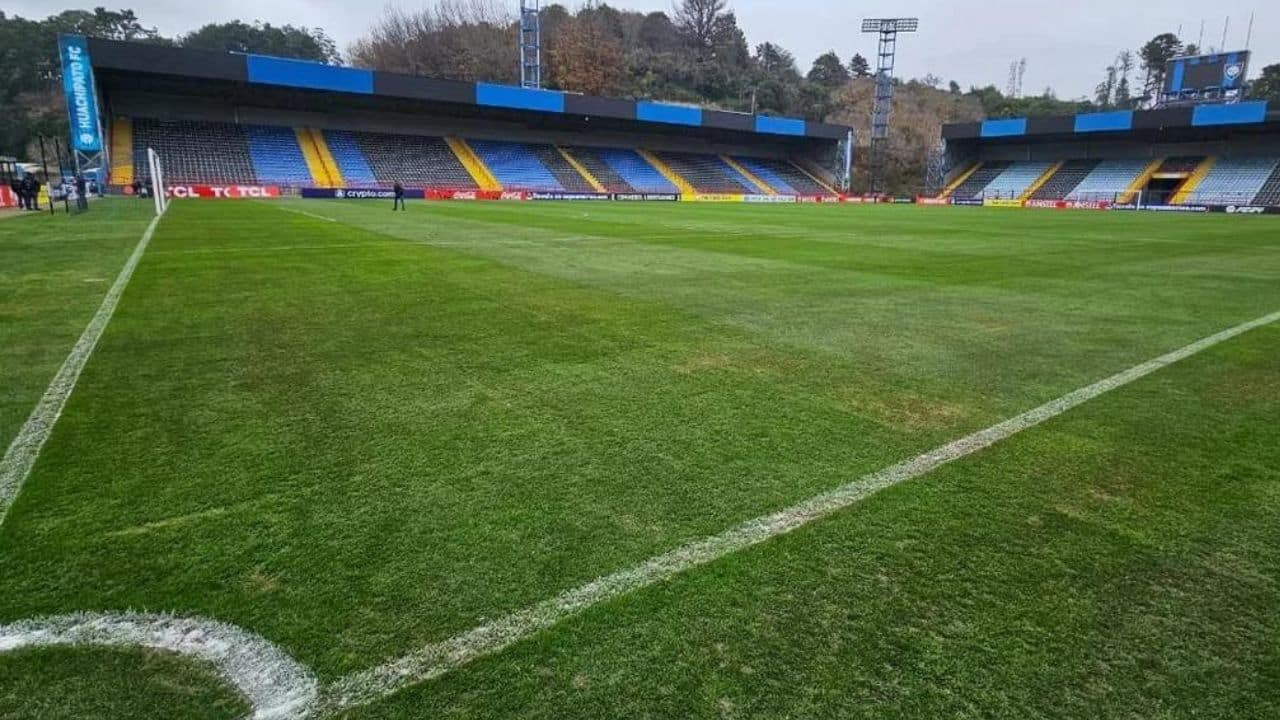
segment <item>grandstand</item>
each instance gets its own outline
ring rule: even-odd
[[[149,177],[145,149],[154,147],[166,161],[170,182],[193,185],[260,185],[292,192],[388,187],[397,182],[432,193],[485,192],[591,195],[633,194],[711,199],[763,196],[835,196],[837,144],[850,133],[847,127],[798,120],[477,83],[453,82],[249,55],[221,54],[94,39],[89,42],[109,136],[111,184],[120,185]]]
[[[1074,116],[1000,120],[950,125],[943,129],[952,173],[942,196],[960,204],[1020,202],[1046,206],[1132,206],[1202,210],[1241,206],[1280,207],[1280,114],[1262,101],[1220,106],[1195,106],[1146,111],[1097,113]]]

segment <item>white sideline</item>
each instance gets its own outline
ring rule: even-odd
[[[493,654],[584,610],[787,533],[835,513],[883,489],[923,475],[943,465],[965,457],[1062,414],[1086,402],[1239,335],[1280,320],[1278,311],[1216,334],[1075,391],[998,424],[869,475],[773,514],[749,520],[720,534],[695,541],[633,567],[600,578],[582,586],[439,643],[432,644],[386,664],[340,678],[325,689],[321,707],[327,714],[375,701],[408,686],[436,678],[481,657]]]
[[[133,613],[111,614],[78,613],[69,615],[22,621],[9,625],[0,625],[0,653],[25,648],[65,646],[143,647],[165,650],[200,660],[211,665],[222,678],[239,690],[252,705],[254,720],[280,720],[303,717],[311,713],[318,693],[318,683],[307,670],[265,639],[229,624],[204,619]]]
[[[94,315],[39,401],[0,461],[0,526],[4,523],[8,511],[22,488],[77,382],[81,373],[115,311],[119,301],[152,237],[163,215],[157,215],[150,223]]]

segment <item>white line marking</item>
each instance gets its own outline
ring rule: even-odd
[[[252,717],[258,720],[272,720],[305,717],[311,713],[318,693],[318,684],[312,674],[270,642],[233,625],[205,619],[130,613],[116,614],[79,613],[70,615],[20,621],[9,625],[0,625],[0,653],[19,649],[58,646],[146,647],[169,651],[200,660],[212,666],[221,677],[241,692],[253,707]]]
[[[284,211],[304,216],[329,222],[338,222],[336,219],[301,210],[291,208],[280,205],[276,205],[277,208]]]
[[[1208,337],[1063,396],[1017,416],[773,514],[749,520],[718,535],[700,539],[537,604],[438,643],[431,644],[394,661],[341,678],[326,688],[322,708],[328,714],[375,701],[411,685],[437,678],[478,658],[494,654],[593,606],[655,584],[690,569],[788,533],[848,507],[881,490],[918,477],[1056,417],[1088,401],[1244,333],[1280,320],[1279,311]]]
[[[39,401],[0,461],[0,525],[3,525],[8,512],[35,464],[82,372],[110,320],[129,281],[163,216],[158,214],[150,223],[94,315]]]

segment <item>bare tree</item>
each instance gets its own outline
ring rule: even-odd
[[[674,7],[673,16],[675,25],[698,49],[700,56],[709,55],[713,48],[719,20],[725,13],[727,5],[726,0],[682,0]]]

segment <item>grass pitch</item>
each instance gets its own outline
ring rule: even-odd
[[[0,529],[0,623],[79,611],[145,610],[221,619],[267,638],[329,683],[920,453],[1217,331],[1280,309],[1280,226],[1273,219],[835,206],[416,204],[403,214],[360,202],[202,203],[176,202],[157,232],[34,471]],[[343,714],[355,718],[490,718],[1277,717],[1280,700],[1280,327],[1254,330],[949,467],[891,489],[829,519],[572,618],[502,653]],[[149,221],[143,203],[105,202],[85,217],[33,217],[0,224],[0,441],[9,444]],[[158,652],[60,648],[0,653],[0,717],[234,717],[250,707],[203,666]]]

